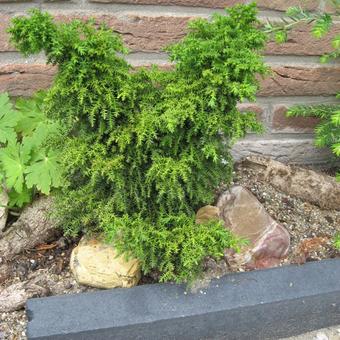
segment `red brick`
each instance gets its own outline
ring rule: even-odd
[[[35,92],[41,89],[45,89],[49,87],[53,80],[54,76],[56,72],[56,68],[50,65],[38,64],[31,65],[25,64],[13,64],[8,65],[0,65],[0,92],[9,92],[11,96],[30,96]]]
[[[300,6],[308,10],[314,10],[318,8],[319,2],[318,0],[258,0],[257,3],[260,8],[264,8],[267,9],[284,11],[288,9],[290,7],[296,6]]]
[[[237,105],[237,106],[240,112],[252,112],[256,114],[258,120],[262,121],[263,119],[263,113],[264,111],[262,107],[255,103],[241,103]]]
[[[261,81],[261,88],[258,95],[263,96],[308,96],[333,95],[339,92],[340,84],[340,66],[324,67],[326,66],[319,67],[297,66],[272,66],[273,75],[262,80]]]
[[[197,7],[218,8],[223,8],[235,5],[241,3],[246,3],[246,0],[242,1],[236,0],[90,0],[91,2],[108,3],[117,3],[136,4],[159,5],[167,5],[190,6]]]
[[[282,104],[277,104],[279,105],[274,105],[273,109],[272,126],[273,132],[277,132],[294,133],[294,132],[301,133],[308,133],[313,132],[314,129],[319,122],[318,118],[308,117],[286,117],[286,113],[288,109],[286,105]]]
[[[9,36],[6,32],[6,30],[9,24],[10,20],[11,17],[8,15],[0,14],[0,52],[9,51],[14,51],[15,49],[10,45],[9,40]]]
[[[224,8],[238,4],[246,3],[249,1],[243,0],[244,1],[238,0],[90,0],[91,2],[108,3],[116,3],[137,4],[160,5],[173,5],[192,6],[212,8]],[[292,6],[300,5],[305,8],[311,10],[318,8],[319,0],[313,0],[302,1],[294,0],[258,0],[257,2],[259,7],[262,9],[278,10],[283,11]]]
[[[336,23],[327,35],[321,39],[317,39],[311,35],[311,25],[300,25],[296,27],[291,31],[289,33],[287,42],[283,44],[279,44],[274,41],[268,42],[265,53],[271,55],[320,55],[331,52],[333,49],[331,44],[332,38],[339,34],[340,34],[340,24]]]
[[[138,51],[151,52],[163,50],[167,46],[172,43],[176,42],[183,38],[187,30],[188,21],[193,19],[193,17],[183,16],[151,16],[131,14],[124,17],[118,17],[112,14],[100,14],[92,13],[97,23],[104,22],[121,35],[128,48],[132,51]],[[288,42],[284,44],[278,44],[274,42],[269,42],[265,52],[266,54],[281,55],[319,55],[331,51],[331,38],[336,34],[340,34],[340,24],[337,24],[332,31],[324,39],[314,39],[311,35],[308,27],[304,25],[298,27],[290,33]],[[13,51],[14,49],[9,43],[9,36],[5,31],[10,19],[8,15],[0,15],[0,51]],[[73,18],[84,19],[89,19],[89,15],[73,13],[68,15],[64,14],[55,15],[57,19],[63,21],[68,21]]]
[[[307,68],[309,67],[283,66],[279,67],[275,66],[273,69],[274,73],[272,76],[261,80],[261,88],[258,94],[260,96],[297,96],[332,95],[338,92],[340,87],[340,79],[338,75],[340,71],[340,67],[319,67]],[[52,82],[55,71],[55,67],[38,64],[20,64],[18,65],[8,65],[0,66],[0,92],[9,91],[13,95],[29,95],[39,89],[48,87]],[[163,65],[166,70],[171,66]]]

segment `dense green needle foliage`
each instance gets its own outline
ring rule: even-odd
[[[265,42],[265,34],[257,29],[256,6],[236,6],[228,10],[228,15],[215,15],[210,22],[202,19],[191,22],[188,35],[180,42],[168,48],[170,59],[176,63],[173,69],[165,71],[156,68],[132,70],[120,54],[125,52],[120,38],[103,25],[96,30],[91,22],[74,21],[66,24],[55,24],[49,14],[33,11],[30,17],[15,18],[9,30],[14,45],[26,55],[44,50],[50,63],[58,65],[59,70],[54,83],[45,100],[45,110],[49,116],[62,121],[65,130],[59,137],[63,172],[66,184],[57,197],[59,219],[66,233],[72,235],[85,231],[105,232],[121,251],[126,251],[140,258],[146,271],[154,267],[163,273],[163,279],[183,280],[196,273],[206,255],[220,256],[224,248],[235,246],[237,242],[217,221],[204,225],[196,225],[193,218],[196,208],[214,201],[214,191],[221,182],[228,184],[231,180],[233,164],[230,149],[233,143],[248,131],[262,131],[253,113],[240,113],[236,107],[237,102],[246,99],[252,100],[258,88],[257,74],[266,74],[267,70],[259,53]]]
[[[53,134],[57,134],[58,128],[58,124],[47,119],[43,111],[43,100],[44,94],[40,93],[35,98],[29,99],[18,99],[15,108],[11,103],[7,94],[0,94],[0,189],[9,191],[9,203],[10,207],[21,207],[26,203],[30,202],[35,192],[40,192],[46,194],[50,193],[51,188],[55,188],[61,186],[61,174],[58,168],[58,154],[51,148],[47,146],[47,141]]]

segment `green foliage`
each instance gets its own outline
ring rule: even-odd
[[[334,237],[333,241],[333,245],[335,249],[340,251],[340,233],[337,233]]]
[[[304,105],[298,105],[291,108],[287,113],[287,117],[295,117],[299,116],[306,117],[316,117],[320,119],[320,124],[315,128],[316,138],[315,142],[318,147],[329,147],[336,156],[340,158],[340,107],[338,103],[333,105],[316,105],[312,106]],[[311,13],[306,11],[299,7],[292,7],[287,10],[286,14],[289,20],[283,19],[282,24],[273,24],[268,22],[264,29],[268,34],[273,35],[278,43],[282,43],[286,41],[288,37],[288,32],[296,25],[302,23],[312,24],[311,29],[312,35],[317,39],[324,37],[330,30],[333,23],[333,19],[331,15],[327,13]],[[332,47],[335,50],[320,57],[320,62],[325,63],[332,59],[337,59],[340,55],[340,36],[338,33],[332,40]],[[334,0],[330,2],[338,9],[340,8],[339,0]],[[337,178],[340,182],[340,173],[338,173]],[[340,98],[338,93],[338,98]]]
[[[43,113],[42,106],[43,95],[39,94],[33,99],[18,99],[16,105],[15,109],[11,103],[7,94],[0,94],[0,174],[1,186],[9,190],[10,206],[22,207],[26,203],[30,202],[34,192],[39,191],[45,194],[49,194],[51,188],[60,186],[61,180],[55,153],[49,148],[44,145],[51,134],[55,133],[58,128],[56,124],[48,121]]]
[[[257,29],[256,8],[253,4],[229,9],[227,16],[217,14],[210,22],[202,19],[191,22],[188,35],[180,42],[168,48],[170,60],[176,62],[175,68],[167,71],[155,67],[133,71],[119,53],[126,52],[119,37],[103,26],[95,30],[93,23],[76,21],[66,24],[57,24],[47,15],[34,10],[29,18],[15,18],[9,30],[14,45],[23,53],[44,51],[50,63],[58,65],[58,74],[44,101],[44,109],[50,117],[60,119],[64,128],[53,143],[59,147],[65,185],[56,197],[58,218],[66,234],[74,235],[81,232],[104,232],[123,251],[128,251],[141,259],[145,270],[152,266],[162,271],[164,280],[189,278],[201,264],[204,254],[221,255],[221,251],[227,244],[234,245],[234,239],[218,225],[196,226],[193,222],[194,211],[203,205],[214,202],[214,189],[222,182],[228,184],[231,180],[233,165],[230,149],[233,143],[248,131],[260,132],[261,127],[253,113],[242,114],[237,110],[236,103],[245,99],[253,100],[258,87],[257,74],[264,75],[267,70],[258,51],[264,47],[265,34]],[[197,252],[191,263],[183,251]],[[47,34],[42,38],[39,32],[48,26]],[[155,255],[160,259],[148,262]]]
[[[294,106],[288,110],[287,115],[289,117],[295,117],[299,116],[306,117],[316,117],[320,119],[320,124],[316,127],[315,131],[316,135],[315,140],[315,144],[319,147],[329,147],[337,157],[340,157],[340,105],[316,105],[312,106],[300,105]],[[336,179],[340,180],[340,174],[338,174]]]
[[[142,265],[142,269],[146,274],[156,267],[161,273],[160,281],[174,281],[178,282],[194,280],[202,270],[202,264],[205,257],[210,256],[216,258],[222,257],[225,249],[230,248],[237,250],[244,241],[237,239],[228,231],[227,232],[220,221],[211,221],[205,224],[196,224],[194,218],[182,214],[174,216],[169,216],[161,218],[154,223],[144,219],[137,215],[133,216],[124,215],[121,217],[110,217],[106,214],[103,220],[103,227],[106,232],[108,242],[114,241],[116,249],[129,255],[137,256],[141,261]]]

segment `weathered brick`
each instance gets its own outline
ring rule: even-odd
[[[274,41],[268,42],[266,48],[265,53],[269,55],[320,55],[331,52],[333,49],[331,44],[332,38],[339,34],[340,34],[340,24],[336,23],[328,34],[321,39],[317,39],[311,35],[311,25],[307,25],[305,24],[299,25],[289,32],[287,43],[279,44]]]
[[[53,80],[54,76],[56,72],[56,68],[50,65],[38,64],[29,65],[27,64],[11,64],[7,65],[0,65],[0,92],[8,92],[12,96],[30,96],[35,92],[41,89],[45,89],[49,87]]]
[[[261,88],[258,94],[261,96],[308,96],[331,95],[335,94],[339,91],[340,85],[340,80],[339,76],[340,72],[340,66],[332,66],[328,67],[324,66],[318,67],[311,67],[305,66],[272,66],[273,75],[266,78],[261,81]]]
[[[316,148],[314,138],[307,135],[303,136],[303,135],[298,138],[292,138],[288,136],[286,138],[276,137],[278,135],[264,136],[260,136],[256,137],[248,135],[245,139],[239,141],[233,146],[232,153],[235,160],[239,160],[250,155],[263,155],[282,162],[302,164],[314,164],[329,163],[332,158],[334,159],[329,148]]]
[[[149,16],[145,15],[129,14],[125,16],[116,16],[113,14],[102,14],[93,12],[91,15],[78,13],[68,14],[56,14],[56,19],[62,21],[69,21],[73,18],[86,19],[93,16],[97,23],[104,22],[121,35],[128,48],[133,51],[140,51],[149,52],[160,51],[170,44],[179,41],[186,34],[188,21],[194,19],[194,17],[186,16],[173,16],[169,15]],[[265,52],[266,54],[281,55],[319,55],[331,51],[331,38],[336,34],[340,34],[340,24],[337,24],[329,34],[324,39],[314,39],[310,33],[310,28],[305,25],[299,26],[290,32],[289,39],[286,44],[278,44],[274,42],[269,42]],[[0,51],[12,51],[15,49],[8,43],[9,37],[5,31],[11,18],[7,15],[0,15]]]
[[[308,117],[287,117],[286,115],[288,108],[285,104],[279,104],[278,105],[274,105],[273,109],[272,124],[272,131],[282,133],[280,132],[287,133],[311,133],[319,122],[318,118]]]
[[[334,67],[315,67],[279,66],[273,67],[274,75],[260,80],[261,88],[258,94],[260,96],[277,96],[332,95],[338,92],[340,87],[340,80],[338,76],[340,68]],[[8,91],[16,95],[28,95],[40,88],[47,88],[51,83],[55,70],[53,67],[40,64],[12,64],[8,65],[0,66],[0,91]],[[144,63],[141,61],[138,66],[150,66],[149,62]],[[170,64],[164,64],[161,66],[165,69],[171,68]]]
[[[248,3],[250,1],[244,0],[179,0],[90,0],[91,2],[108,3],[118,3],[137,4],[160,5],[173,5],[192,6],[212,8],[223,8],[235,5],[236,4]],[[283,11],[292,6],[296,6],[300,5],[304,8],[311,10],[314,10],[318,7],[319,1],[317,0],[300,1],[296,0],[260,0],[256,2],[261,9],[279,10]]]
[[[90,0],[91,2],[108,3],[116,3],[137,4],[160,5],[167,5],[190,6],[197,7],[218,8],[223,8],[235,5],[241,3],[246,3],[246,0],[242,1],[238,0]]]
[[[193,17],[181,16],[150,16],[129,14],[123,17],[119,17],[111,14],[102,14],[92,13],[90,15],[75,13],[70,15],[60,14],[55,15],[56,20],[66,22],[75,19],[79,19],[86,20],[90,18],[94,18],[96,23],[105,23],[122,36],[124,42],[129,49],[133,51],[142,51],[146,52],[155,51],[159,51],[163,49],[168,45],[179,40],[185,35],[188,22]],[[7,51],[13,51],[14,49],[9,43],[9,36],[6,32],[10,19],[9,15],[0,14],[0,52]]]
[[[241,103],[237,105],[237,106],[240,112],[251,112],[255,113],[258,119],[258,120],[262,121],[263,119],[263,115],[264,111],[262,107],[255,103]]]
[[[14,51],[15,49],[10,45],[9,40],[9,36],[6,32],[6,30],[8,27],[10,20],[11,17],[9,16],[10,15],[0,14],[0,52],[9,51]]]
[[[264,8],[268,9],[284,11],[293,6],[300,6],[308,10],[314,10],[318,8],[319,2],[318,0],[258,0],[257,3],[260,8]]]

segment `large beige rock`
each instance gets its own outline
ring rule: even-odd
[[[277,161],[268,158],[257,156],[246,157],[243,163],[243,165],[252,169],[257,170],[259,179],[268,182],[274,187],[287,194],[309,202],[318,206],[324,209],[331,209],[340,210],[340,183],[335,180],[335,178],[324,174],[318,173],[312,170],[300,167],[287,165]]]
[[[117,256],[117,252],[114,247],[96,238],[88,239],[84,237],[73,251],[71,255],[70,264],[71,269],[78,283],[94,287],[101,288],[131,287],[137,285],[141,277],[141,269],[140,262],[136,259],[132,259],[126,260],[124,256]]]
[[[290,236],[287,230],[279,224],[266,212],[264,208],[254,195],[241,186],[233,186],[230,190],[223,193],[220,197],[217,203],[219,210],[220,217],[223,219],[225,227],[229,229],[236,235],[249,241],[249,244],[241,250],[240,254],[233,254],[233,259],[237,265],[244,265],[249,268],[265,268],[272,267],[279,264],[281,259],[287,255],[290,244]]]

